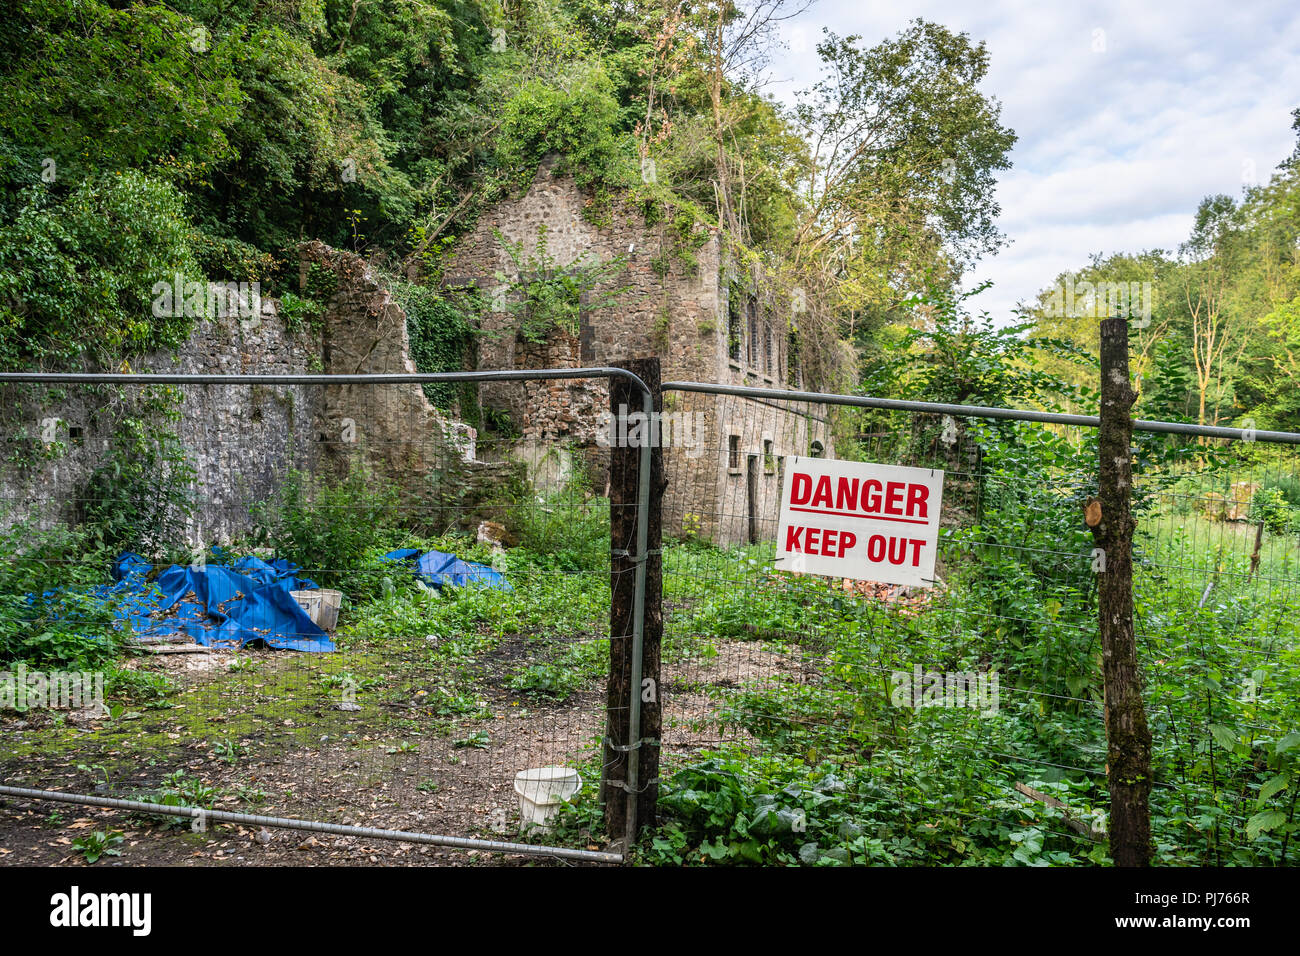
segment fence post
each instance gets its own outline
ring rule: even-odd
[[[603,749],[601,793],[608,835],[623,841],[625,852],[631,848],[640,827],[655,825],[661,726],[660,646],[663,622],[662,610],[661,503],[665,482],[658,422],[644,421],[644,395],[624,378],[610,379],[610,409],[616,429],[615,440],[610,443],[611,579],[610,666],[607,687],[607,729]],[[654,413],[661,411],[660,364],[656,357],[614,364],[637,375],[650,390]]]
[[[1136,398],[1130,382],[1127,319],[1120,317],[1101,321],[1100,358],[1099,501],[1090,502],[1085,516],[1103,560],[1098,564],[1099,622],[1103,658],[1104,708],[1108,749],[1107,772],[1111,800],[1110,845],[1112,859],[1117,866],[1149,866],[1151,849],[1149,808],[1151,741],[1144,708],[1133,621],[1132,540],[1135,524],[1131,511],[1131,443],[1133,426],[1130,410]]]

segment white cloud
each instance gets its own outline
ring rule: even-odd
[[[1290,113],[1300,102],[1300,6],[1279,0],[1163,0],[1136,5],[1118,0],[1100,0],[1083,9],[1023,0],[921,0],[903,8],[848,0],[822,0],[790,25],[804,28],[806,52],[781,56],[773,68],[774,92],[788,100],[816,80],[815,43],[823,25],[840,35],[857,34],[873,45],[920,16],[987,42],[991,64],[983,89],[1003,103],[1002,120],[1020,136],[996,193],[1003,210],[999,225],[1012,244],[980,265],[969,283],[991,278],[995,285],[970,303],[1007,322],[1016,302],[1029,300],[1062,271],[1084,265],[1091,254],[1159,248],[1174,250],[1186,238],[1197,204],[1213,192],[1239,196],[1249,173],[1264,182],[1295,145]]]

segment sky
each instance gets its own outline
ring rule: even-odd
[[[1011,244],[980,263],[964,284],[992,280],[992,287],[966,303],[975,311],[988,311],[1000,325],[1009,322],[1016,302],[1030,302],[1064,270],[1085,265],[1091,254],[1161,248],[1173,252],[1187,237],[1200,199],[1221,192],[1240,198],[1244,184],[1264,182],[1295,145],[1291,111],[1300,105],[1300,4],[1293,0],[1147,0],[1073,3],[1056,0],[914,0],[889,4],[859,0],[818,0],[805,12],[781,26],[786,48],[770,67],[770,92],[788,103],[817,79],[816,45],[824,26],[842,36],[856,34],[869,46],[897,33],[915,18],[929,19],[987,44],[991,63],[981,90],[1002,102],[1002,122],[1020,137],[1010,154],[1011,168],[998,174],[999,227]]]

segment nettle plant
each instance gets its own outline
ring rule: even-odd
[[[604,262],[591,256],[562,266],[548,248],[547,226],[541,225],[533,249],[526,255],[523,242],[513,243],[498,230],[494,234],[512,263],[512,276],[498,271],[496,278],[501,284],[493,295],[492,310],[510,313],[518,319],[518,334],[525,342],[544,343],[557,327],[572,336],[578,335],[580,311],[605,308],[615,304],[626,290],[626,284],[615,281],[626,269],[626,257],[619,256]]]

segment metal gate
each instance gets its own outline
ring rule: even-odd
[[[536,411],[553,388],[621,379],[645,395],[643,383],[621,368],[596,368],[422,375],[104,375],[4,374],[11,419],[4,476],[6,600],[29,608],[29,633],[4,635],[25,648],[19,707],[1,711],[0,794],[187,819],[196,830],[221,822],[277,848],[287,843],[263,828],[313,831],[296,845],[327,857],[357,852],[378,838],[402,841],[398,855],[444,847],[619,863],[622,848],[596,846],[611,644],[631,643],[639,660],[642,613],[625,633],[610,634],[610,509],[600,473],[608,460],[557,444],[522,448],[507,424],[471,431],[436,413],[424,390],[490,389],[497,403]],[[515,781],[518,772],[557,767],[576,772],[580,788],[550,830],[527,826],[530,803],[547,804],[546,781]],[[645,545],[646,508],[639,508],[637,542],[617,542],[623,553]],[[59,700],[56,691],[85,673],[82,697]],[[644,599],[644,560],[633,584],[639,611]],[[640,700],[627,702],[635,732]]]

